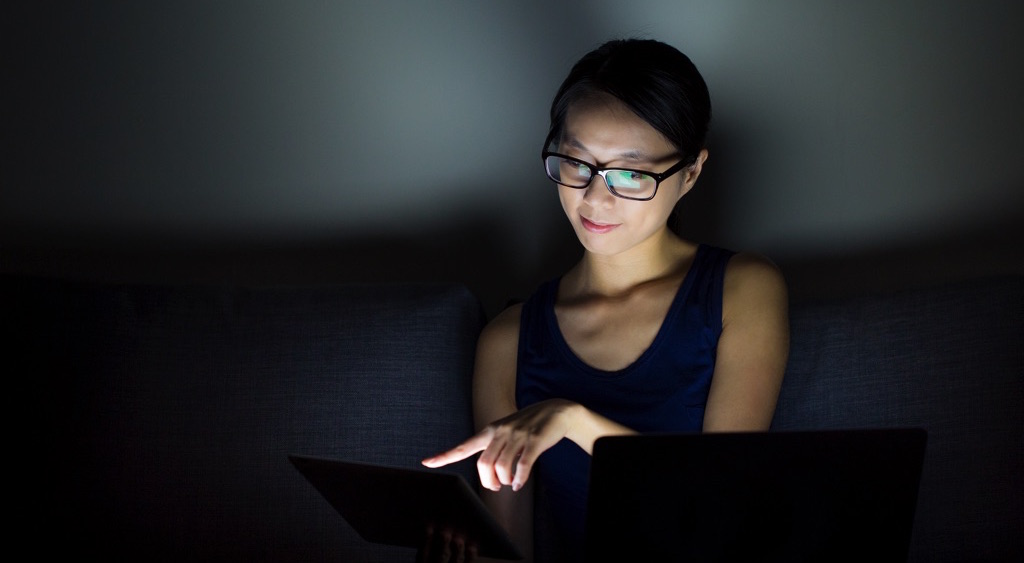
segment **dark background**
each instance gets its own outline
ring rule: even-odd
[[[1017,2],[590,2],[271,2],[29,2],[4,5],[1,27],[5,81],[0,93],[0,271],[120,281],[310,285],[350,281],[462,281],[482,298],[489,313],[570,265],[580,253],[538,159],[552,94],[574,60],[609,37],[637,36],[663,39],[689,54],[710,84],[714,106],[709,162],[695,191],[684,200],[679,229],[691,238],[769,255],[783,267],[796,300],[934,284],[975,276],[1024,273],[1024,33],[1024,8]]]

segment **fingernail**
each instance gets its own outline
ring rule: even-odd
[[[522,487],[522,483],[518,482],[514,482],[512,485],[512,489],[514,492],[518,492]]]

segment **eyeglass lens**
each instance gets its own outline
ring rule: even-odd
[[[629,198],[646,198],[653,194],[657,187],[657,181],[654,177],[637,171],[621,169],[606,169],[600,173],[613,194]],[[583,188],[590,184],[593,174],[593,170],[588,164],[555,155],[549,155],[545,160],[547,174],[552,180],[567,186],[577,188]]]

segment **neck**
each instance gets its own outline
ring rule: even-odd
[[[615,296],[627,293],[641,285],[678,274],[683,265],[680,259],[691,254],[694,244],[681,240],[666,228],[639,245],[625,252],[611,256],[594,254],[586,250],[580,262],[565,277],[576,294]]]

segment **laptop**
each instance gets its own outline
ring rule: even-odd
[[[419,469],[402,468],[301,455],[290,455],[289,459],[296,468],[341,515],[364,540],[375,543],[416,548],[423,546],[428,526],[439,531],[446,528],[463,533],[477,542],[479,556],[514,560],[523,559],[516,546],[463,477],[457,474]]]
[[[586,522],[585,556],[587,561],[631,560],[674,561],[902,561],[907,559],[927,435],[922,428],[789,432],[651,435],[600,438],[594,445]]]

